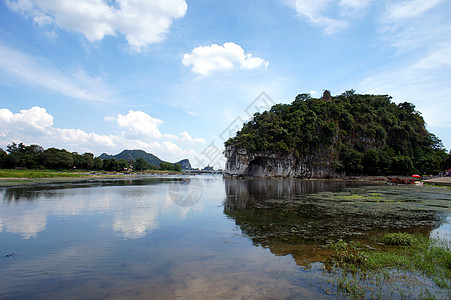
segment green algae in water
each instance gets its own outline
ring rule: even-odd
[[[426,237],[417,234],[399,233],[388,233],[381,240],[386,246],[378,249],[372,248],[365,248],[361,243],[352,241],[348,243],[342,240],[328,245],[335,252],[331,257],[329,272],[335,279],[338,292],[352,298],[366,296],[373,296],[378,293],[387,295],[387,289],[393,291],[398,289],[398,294],[413,297],[408,289],[422,287],[420,295],[439,295],[441,299],[450,295],[451,275],[451,254],[449,241]]]
[[[276,255],[291,255],[299,266],[307,267],[321,261],[326,269],[325,280],[326,292],[342,294],[347,297],[405,298],[410,297],[414,298],[432,296],[442,298],[450,294],[446,284],[436,279],[441,276],[434,276],[409,269],[402,268],[398,265],[381,267],[381,272],[376,274],[367,271],[363,272],[355,264],[352,272],[330,263],[331,250],[323,245],[340,240],[356,245],[355,257],[365,260],[374,258],[362,250],[373,250],[375,254],[384,253],[387,246],[382,246],[377,243],[387,233],[414,233],[426,237],[435,229],[440,227],[451,214],[451,193],[446,189],[424,186],[388,186],[382,185],[342,187],[323,191],[306,192],[301,183],[299,187],[292,183],[272,189],[267,186],[261,187],[251,184],[242,184],[239,195],[225,201],[225,214],[234,219],[245,235],[252,239],[254,245],[267,248]]]

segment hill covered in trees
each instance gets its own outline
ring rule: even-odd
[[[27,145],[13,143],[8,145],[6,151],[0,148],[0,168],[11,169],[15,168],[38,169],[58,169],[56,170],[69,169],[98,170],[111,171],[122,171],[129,170],[131,163],[134,171],[142,171],[147,169],[156,170],[181,171],[183,163],[185,167],[190,165],[188,160],[183,160],[178,163],[173,163],[165,162],[154,155],[141,150],[125,150],[115,156],[111,156],[106,154],[96,157],[91,153],[80,154],[76,152],[70,152],[64,149],[51,148],[45,149],[38,145]],[[146,160],[150,159],[150,163]]]
[[[148,153],[142,150],[124,150],[118,154],[114,155],[111,155],[104,153],[99,156],[99,158],[104,159],[111,159],[113,158],[117,160],[123,159],[127,161],[135,161],[140,158],[144,159],[146,161],[150,164],[152,165],[159,166],[162,161],[161,159],[154,155],[150,153]]]
[[[117,160],[123,159],[127,161],[135,161],[139,159],[143,159],[150,165],[156,166],[160,166],[161,162],[166,162],[162,160],[158,157],[153,154],[146,152],[142,150],[125,150],[115,155],[111,155],[104,153],[99,156],[99,158],[104,159],[113,159]],[[182,169],[191,169],[190,163],[188,159],[185,159],[175,163],[180,165]]]
[[[325,91],[322,98],[316,99],[307,94],[299,94],[291,104],[278,104],[263,113],[256,113],[250,121],[244,125],[234,138],[229,139],[226,143],[229,169],[237,169],[236,165],[242,159],[236,157],[237,149],[245,150],[246,154],[261,158],[267,155],[289,156],[297,160],[308,160],[308,157],[317,157],[316,165],[321,164],[321,160],[326,162],[329,167],[338,173],[351,175],[410,174],[414,172],[431,173],[450,166],[450,156],[446,152],[441,141],[426,129],[424,120],[413,104],[406,102],[395,104],[389,95],[361,95],[352,90],[331,98],[329,91]],[[247,167],[250,171],[252,162],[249,161]]]

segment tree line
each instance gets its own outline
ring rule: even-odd
[[[64,149],[51,148],[45,149],[41,146],[32,144],[27,146],[22,143],[18,144],[14,143],[7,145],[6,151],[0,148],[0,168],[5,169],[23,168],[30,169],[44,169],[67,170],[71,169],[113,171],[128,171],[132,166],[133,171],[156,170],[181,171],[181,165],[163,162],[158,166],[152,165],[142,158],[140,158],[135,161],[127,161],[123,159],[117,160],[113,159],[103,159],[96,157],[91,153],[80,154],[76,152],[70,152]]]
[[[230,139],[224,144],[244,148],[249,152],[269,152],[292,155],[298,157],[320,153],[335,166],[335,170],[351,175],[411,174],[415,172],[426,173],[435,173],[451,167],[451,159],[440,140],[426,129],[424,119],[412,103],[406,102],[395,104],[389,95],[360,95],[351,90],[332,98],[329,91],[325,91],[322,98],[316,99],[307,94],[299,94],[291,104],[276,104],[269,110],[262,113],[256,113],[250,121],[244,124],[242,129],[238,131],[236,137]]]

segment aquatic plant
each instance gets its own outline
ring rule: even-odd
[[[415,237],[413,235],[405,233],[389,233],[385,235],[383,239],[384,243],[391,245],[408,246],[412,245],[415,241]]]
[[[338,291],[353,298],[362,296],[362,291],[374,292],[378,289],[382,290],[387,288],[394,291],[399,277],[407,281],[419,281],[425,283],[429,281],[435,283],[435,288],[439,290],[438,294],[448,294],[451,286],[451,254],[449,241],[405,233],[388,233],[381,239],[387,246],[377,249],[369,246],[365,247],[357,242],[347,242],[340,240],[329,245],[334,253],[331,257],[331,262],[333,266],[330,270],[337,275],[336,284]],[[435,294],[430,292],[428,288],[423,288],[421,293],[428,297]]]

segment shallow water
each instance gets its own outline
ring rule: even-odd
[[[451,190],[442,188],[409,186],[388,187],[374,184],[338,181],[264,180],[224,180],[220,177],[197,176],[189,178],[157,177],[82,181],[69,183],[52,183],[33,186],[0,188],[0,298],[16,299],[73,298],[96,299],[136,298],[141,299],[198,298],[306,298],[317,299],[337,297],[324,271],[326,259],[330,253],[324,244],[341,238],[367,240],[387,232],[407,231],[450,238]]]

